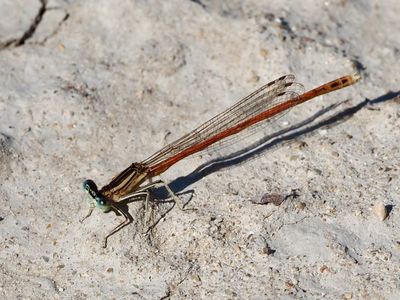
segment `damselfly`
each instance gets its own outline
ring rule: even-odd
[[[261,122],[270,122],[276,119],[275,117],[295,106],[316,97],[353,84],[361,78],[356,74],[341,77],[302,94],[297,93],[303,85],[294,82],[294,75],[285,75],[263,86],[238,102],[228,109],[212,118],[191,132],[166,146],[142,162],[136,162],[132,164],[112,179],[110,183],[106,185],[99,190],[93,180],[85,180],[83,186],[90,196],[93,203],[85,219],[91,215],[95,206],[106,212],[113,210],[123,215],[126,219],[108,233],[104,239],[104,247],[106,247],[108,238],[131,222],[129,215],[120,208],[118,202],[138,197],[145,197],[147,205],[151,188],[160,185],[164,186],[176,204],[178,198],[165,182],[161,180],[150,182],[152,178],[159,175],[179,161],[216,143],[224,141],[244,130],[253,127]],[[150,181],[145,185],[141,185],[146,181]]]

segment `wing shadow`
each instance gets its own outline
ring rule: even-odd
[[[175,193],[179,193],[194,183],[211,174],[220,170],[242,164],[261,155],[282,144],[293,142],[300,137],[305,137],[316,133],[316,131],[322,128],[330,128],[338,125],[346,121],[363,108],[367,107],[371,107],[396,98],[400,97],[400,91],[396,92],[390,92],[371,100],[367,99],[351,107],[345,109],[314,124],[311,124],[316,120],[344,103],[349,101],[344,101],[331,105],[315,114],[309,118],[301,122],[287,128],[281,130],[271,135],[267,136],[245,148],[241,150],[231,154],[211,160],[201,165],[192,172],[185,176],[179,177],[168,184]],[[161,188],[159,188],[154,191],[159,195]],[[166,197],[166,194],[163,190],[162,194]]]

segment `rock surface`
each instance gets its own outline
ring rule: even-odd
[[[400,1],[277,1],[216,1],[212,0],[160,1],[122,0],[50,1],[2,0],[0,7],[0,294],[3,299],[29,298],[58,299],[143,299],[187,298],[272,299],[398,299],[400,295],[400,220],[399,216],[400,122],[399,78],[400,42]],[[82,186],[83,179],[92,178],[101,186],[134,161],[140,161],[260,86],[287,73],[292,73],[309,89],[340,76],[359,72],[363,78],[360,83],[297,107],[275,122],[276,126],[293,126],[302,122],[301,127],[265,145],[257,154],[225,168],[209,164],[197,169],[208,156],[189,158],[173,167],[161,176],[187,205],[184,212],[168,203],[152,204],[154,219],[163,217],[150,235],[141,235],[145,229],[143,201],[128,204],[134,222],[110,238],[108,248],[101,248],[102,238],[121,221],[121,216],[96,211],[83,223],[79,222],[89,208]],[[267,193],[280,194],[286,199],[280,206],[253,204],[251,200]],[[393,207],[385,222],[371,216],[371,207],[379,201]],[[163,199],[163,192],[156,190],[153,197]]]

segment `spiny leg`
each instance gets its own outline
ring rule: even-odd
[[[163,180],[157,180],[156,182],[152,182],[139,188],[134,192],[130,194],[126,195],[119,199],[119,202],[124,201],[140,196],[145,196],[145,227],[147,227],[146,234],[158,223],[158,221],[154,224],[148,227],[147,226],[148,220],[149,222],[148,211],[149,211],[148,207],[150,195],[150,189],[158,185],[161,185],[165,187],[168,193],[171,197],[180,210],[185,210],[181,204],[179,198]],[[108,234],[105,238],[104,243],[104,247],[106,247],[108,237],[109,237],[133,221],[121,210],[114,205],[112,205],[115,210],[119,212],[125,217],[125,221],[121,223]]]
[[[183,211],[187,210],[181,204],[181,200],[171,189],[168,185],[167,182],[166,184],[162,179],[156,181],[142,187],[142,189],[146,189],[147,190],[157,185],[161,185],[165,188],[175,204],[177,205],[179,209]],[[159,222],[165,215],[164,214],[161,218],[148,227],[145,233],[146,234],[148,234]],[[146,215],[147,213],[147,206],[148,198],[146,198]],[[174,207],[172,207],[168,210],[170,210]],[[146,225],[147,227],[147,223],[146,221]]]
[[[134,192],[127,195],[119,199],[119,202],[128,200],[132,198],[140,197],[144,196],[145,200],[145,223],[147,227],[147,219],[148,219],[147,215],[148,209],[148,205],[150,193],[149,189],[152,187],[147,185],[145,186],[140,188]]]
[[[149,215],[148,217],[149,208],[150,188],[155,185],[152,182],[151,184],[143,186],[134,192],[127,195],[119,199],[119,202],[124,201],[126,201],[133,198],[140,197],[144,196],[145,198],[145,223],[143,227],[148,228],[148,224],[150,219]],[[146,229],[145,233],[147,234],[149,230],[147,229]]]
[[[168,184],[164,182],[164,181],[160,179],[159,181],[158,179],[158,183],[162,184],[165,187],[169,194],[172,198],[175,204],[177,204],[177,205],[180,210],[184,210],[184,207],[182,206],[180,198],[172,191]]]
[[[88,212],[86,216],[80,220],[80,223],[84,223],[82,222],[87,219],[89,217],[90,217],[95,207],[95,204],[94,203],[90,203],[90,207]]]
[[[150,189],[159,183],[156,182],[154,183],[150,183],[146,185],[141,187],[132,193],[128,194],[123,197],[119,199],[119,202],[124,201],[140,196],[144,196],[145,198],[145,222],[144,227],[148,229],[149,216],[148,215],[149,209]],[[144,231],[147,233],[149,230]]]
[[[148,190],[146,190],[145,205],[145,228],[147,228],[147,224],[148,224],[150,218],[149,215],[149,205],[150,191]]]
[[[166,183],[161,179],[144,186],[137,191],[145,190],[145,189],[147,190],[155,186],[160,185],[164,187],[167,191],[168,193],[180,210],[185,210],[183,206],[181,205],[181,201],[179,197],[174,193],[168,185],[167,183]]]
[[[139,188],[136,191],[121,198],[121,199],[118,200],[121,201],[134,197],[138,194],[142,192],[147,192],[152,188],[158,185],[164,186],[168,193],[180,210],[185,210],[183,206],[181,205],[181,201],[179,197],[174,193],[168,185],[167,183],[166,183],[161,179],[154,182],[150,182],[150,183]],[[146,197],[146,201],[150,200]],[[148,207],[148,203],[146,203],[146,207]]]
[[[127,199],[140,196],[144,196],[145,198],[145,219],[145,226],[146,228],[149,221],[149,217],[148,215],[149,209],[149,205],[150,191],[147,187],[147,189],[140,189],[140,191],[136,191],[135,193],[131,194],[129,198]]]
[[[125,217],[125,220],[122,222],[111,231],[105,236],[103,244],[103,248],[106,248],[107,246],[107,241],[109,237],[123,228],[132,222],[132,218],[121,209],[114,204],[111,204],[112,208],[116,210],[118,212]]]

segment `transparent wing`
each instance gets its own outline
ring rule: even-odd
[[[263,86],[246,97],[237,102],[236,104],[212,118],[194,130],[166,146],[142,162],[145,165],[150,167],[158,164],[197,144],[206,139],[216,135],[219,133],[263,112],[274,106],[297,96],[304,90],[302,85],[294,82],[295,76],[290,74],[281,77]],[[239,134],[232,135],[221,140],[212,145],[213,148],[222,146],[224,147],[231,142],[253,133],[258,129],[260,124],[270,123],[273,120],[282,115],[282,113],[265,120],[248,128]]]

